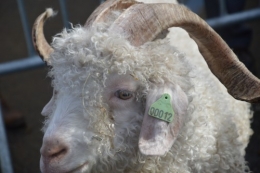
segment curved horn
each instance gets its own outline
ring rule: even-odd
[[[250,102],[260,102],[260,80],[253,75],[237,58],[233,52],[217,33],[204,21],[198,16],[183,6],[172,4],[137,4],[128,8],[113,24],[110,29],[112,33],[121,33],[122,36],[126,38],[135,46],[139,46],[148,41],[152,41],[159,34],[164,30],[174,26],[184,28],[198,45],[200,51],[213,74],[219,79],[222,84],[224,84],[228,91],[234,98]]]
[[[119,10],[124,11],[122,10],[126,9],[134,4],[139,3],[133,0],[107,0],[95,9],[95,10],[90,16],[86,22],[84,26],[85,27],[87,27],[93,25],[94,23],[103,22],[107,20],[112,15],[111,12],[115,10]]]
[[[44,23],[47,19],[55,14],[52,9],[49,8],[37,18],[33,26],[32,33],[33,43],[35,48],[39,55],[43,60],[44,61],[48,62],[49,55],[54,51],[53,49],[48,43],[45,38],[43,31],[43,27]]]

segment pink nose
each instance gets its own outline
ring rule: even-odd
[[[43,158],[45,162],[50,162],[48,163],[55,162],[62,160],[65,157],[68,152],[68,148],[66,144],[60,139],[52,137],[44,137],[43,142],[43,144],[40,151]]]

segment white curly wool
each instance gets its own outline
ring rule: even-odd
[[[252,115],[249,104],[236,100],[228,94],[225,88],[209,70],[195,43],[184,30],[177,28],[172,28],[166,39],[147,43],[139,47],[134,47],[127,41],[117,36],[108,34],[105,23],[94,27],[86,29],[79,26],[70,30],[64,30],[53,39],[52,47],[56,50],[51,54],[50,61],[52,67],[49,72],[54,90],[54,96],[41,113],[46,116],[42,153],[50,144],[51,139],[59,145],[64,144],[68,150],[65,156],[57,162],[50,162],[42,156],[41,161],[41,172],[57,172],[126,173],[193,173],[197,172],[204,173],[218,172],[223,173],[240,173],[249,171],[244,158],[245,150],[252,132],[250,128],[250,119]],[[155,89],[164,87],[172,89],[172,100],[177,119],[184,121],[170,150],[164,156],[148,156],[141,153],[138,147],[139,137],[145,111],[150,98],[160,93]],[[131,91],[134,97],[128,100],[121,100],[117,98],[115,93],[120,89]]]
[[[87,158],[88,166],[84,170],[88,172],[162,172],[243,172],[247,169],[244,158],[244,151],[251,133],[249,120],[252,114],[247,103],[235,100],[228,94],[226,90],[210,72],[204,64],[202,57],[197,53],[190,53],[188,57],[181,53],[175,48],[169,45],[167,39],[148,43],[138,48],[131,46],[127,41],[120,38],[109,36],[104,29],[99,28],[87,30],[78,26],[68,32],[65,30],[55,38],[52,45],[56,51],[51,55],[50,61],[53,67],[49,74],[53,79],[52,85],[57,93],[50,115],[45,124],[45,136],[61,131],[66,133],[65,137],[73,141],[76,155],[71,155],[68,161],[78,163],[76,158]],[[154,83],[164,84],[169,83],[180,86],[189,99],[185,121],[176,140],[168,153],[163,156],[143,156],[138,149],[138,139],[142,121],[146,95]],[[126,84],[135,91],[136,101],[134,107],[127,107],[120,111],[113,111],[114,107],[110,100],[106,101],[107,88],[116,88],[119,82]],[[196,50],[196,45],[189,41],[184,44],[191,50]],[[103,140],[91,140],[96,137]],[[182,36],[178,35],[177,40]]]
[[[178,3],[177,0],[137,0],[135,1],[146,3],[173,3],[177,4]]]

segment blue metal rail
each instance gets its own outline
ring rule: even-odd
[[[4,123],[3,121],[3,117],[1,105],[0,103],[0,164],[1,162],[0,167],[2,169],[2,173],[13,173],[12,165],[11,160],[10,154],[9,151],[8,144],[6,136]]]
[[[256,9],[245,11],[246,12],[237,13],[229,15],[225,15],[221,17],[216,18],[207,20],[208,24],[214,29],[228,26],[239,23],[253,20],[260,19],[260,8],[256,8]],[[1,63],[0,66],[0,76],[5,75],[11,73],[18,72],[24,70],[40,67],[44,65],[44,64],[38,56],[31,56],[31,57],[19,60],[16,60],[11,62]],[[68,27],[68,22],[66,22],[67,18],[67,14],[65,11],[64,9],[63,16],[64,25]]]
[[[41,58],[40,57],[35,55],[36,56],[28,57],[30,58],[25,58],[17,60],[7,62],[3,63],[0,64],[0,76],[3,75],[9,74],[10,73],[14,73],[18,72],[35,68],[41,67],[45,65]]]
[[[20,16],[21,18],[24,34],[27,46],[27,48],[29,56],[35,55],[36,54],[31,40],[32,40],[31,35],[31,28],[29,28],[26,12],[24,6],[24,1],[22,0],[17,0],[18,7]]]
[[[221,17],[211,19],[207,20],[207,22],[211,27],[215,29],[217,28],[221,28],[244,22],[246,22],[258,19],[260,18],[260,8],[255,8],[257,9],[249,10],[244,12],[236,13],[229,15],[224,15]]]

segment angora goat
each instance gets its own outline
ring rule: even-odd
[[[252,133],[249,120],[252,114],[247,103],[236,99],[252,102],[260,101],[260,82],[238,60],[234,54],[217,34],[201,19],[183,6],[174,4],[145,4],[129,0],[108,0],[96,9],[83,27],[77,27],[70,30],[65,30],[55,37],[51,46],[46,41],[43,34],[43,23],[53,12],[49,9],[36,20],[33,31],[35,46],[39,53],[51,68],[49,75],[52,79],[54,91],[53,97],[43,110],[42,114],[47,116],[44,128],[44,136],[41,151],[41,172],[46,173],[90,172],[95,173],[158,173],[219,172],[236,173],[248,171],[244,158],[244,151]],[[184,28],[194,40],[191,40],[186,32],[180,29],[176,29],[163,39],[167,32],[163,32],[173,26]]]

